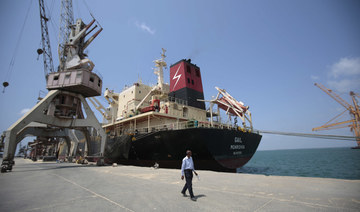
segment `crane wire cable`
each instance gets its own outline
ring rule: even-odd
[[[28,7],[23,24],[21,28],[19,36],[17,40],[17,41],[12,58],[11,59],[8,70],[5,75],[5,81],[10,81],[12,72],[13,72],[13,69],[15,62],[16,57],[22,37],[26,23],[32,4],[32,0],[31,0]]]
[[[82,17],[80,9],[78,3],[78,1],[75,1],[76,9],[77,9],[78,17]]]
[[[52,9],[48,9],[50,8],[46,5],[48,4],[45,4],[46,7],[48,12],[48,18],[51,24],[52,28],[53,34],[58,34],[57,29],[59,29],[58,25],[56,23],[53,19],[52,17],[54,6],[54,1],[52,1],[52,3],[50,7]],[[55,38],[57,42],[58,44],[59,42],[59,40],[57,36],[55,36]]]
[[[91,16],[93,16],[93,15],[89,7],[86,2],[86,1],[83,0],[83,2]]]
[[[357,138],[358,137],[350,136],[332,135],[316,134],[303,133],[285,132],[275,131],[259,130],[255,130],[258,131],[260,133],[267,134],[271,134],[289,136],[296,136],[301,137],[316,138],[327,139],[340,140],[351,141],[355,141]]]
[[[344,111],[335,117],[330,120],[323,125],[326,125],[333,121],[337,119],[341,116],[347,111],[349,110],[345,109]]]
[[[101,28],[102,28],[101,24],[100,24],[93,14],[88,5],[86,2],[86,1],[83,0],[83,2],[91,16],[96,22],[97,25]]]

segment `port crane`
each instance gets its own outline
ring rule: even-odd
[[[355,148],[360,148],[360,109],[359,104],[357,98],[360,98],[359,94],[357,94],[352,91],[350,91],[350,96],[352,100],[352,104],[349,103],[342,98],[332,90],[327,88],[321,84],[315,83],[315,85],[331,97],[337,102],[345,108],[345,111],[344,111],[323,125],[312,129],[313,131],[328,130],[334,129],[345,128],[349,127],[350,129],[354,134],[356,138],[356,141],[358,146]],[[337,122],[337,121],[346,111],[350,113],[351,119],[346,121],[341,121]]]
[[[53,65],[47,23],[49,20],[45,9],[44,0],[39,0],[41,30],[42,40],[42,48],[37,50],[38,54],[43,56],[46,87],[49,91],[47,95],[42,99],[27,113],[13,124],[3,133],[4,147],[4,154],[1,166],[1,172],[11,171],[14,164],[14,157],[17,144],[26,136],[32,136],[52,138],[64,138],[69,142],[70,138],[68,130],[73,129],[83,132],[87,142],[88,150],[90,149],[90,141],[88,131],[89,128],[95,129],[101,141],[100,153],[95,153],[98,165],[104,164],[104,157],[106,137],[105,132],[92,111],[85,98],[101,95],[102,83],[102,79],[93,71],[94,63],[88,58],[84,51],[103,29],[101,28],[91,35],[90,35],[98,25],[92,26],[96,21],[94,18],[89,24],[85,24],[81,19],[77,19],[75,23],[72,23],[72,0],[61,0],[62,9],[60,33],[60,40],[65,43],[59,44],[59,57],[60,61],[59,68],[55,71]],[[91,37],[86,40],[87,35]]]

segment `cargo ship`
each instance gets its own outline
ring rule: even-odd
[[[165,52],[164,48],[160,59],[154,60],[155,66],[154,72],[157,76],[157,84],[153,86],[143,84],[140,80],[132,85],[126,87],[119,93],[109,89],[105,89],[104,96],[108,103],[108,107],[99,106],[99,101],[93,98],[89,99],[103,115],[104,120],[103,127],[108,137],[105,152],[105,162],[110,163],[115,163],[140,166],[156,166],[164,168],[180,168],[182,159],[188,149],[192,150],[196,169],[233,172],[248,162],[256,151],[262,137],[258,132],[254,132],[249,107],[238,101],[223,89],[217,88],[218,93],[215,99],[207,101],[204,96],[200,68],[188,59],[183,59],[170,66],[170,84],[164,82],[164,70],[167,66],[165,59]],[[238,127],[238,119],[242,120]]]

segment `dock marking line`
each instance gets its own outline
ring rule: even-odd
[[[260,210],[266,206],[267,205],[274,200],[274,199],[275,198],[271,199],[265,203],[260,207],[253,212],[256,212]]]
[[[96,196],[101,198],[107,201],[124,209],[128,211],[134,212],[136,212],[132,210],[112,200],[106,197],[91,190],[78,184],[77,183],[70,180],[62,176],[55,174],[50,174],[53,175],[64,180],[64,181],[68,182],[89,192],[95,195]]]

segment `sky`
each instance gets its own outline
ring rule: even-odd
[[[205,99],[210,99],[217,94],[215,86],[225,89],[234,97],[249,106],[252,113],[254,128],[261,130],[307,133],[313,133],[312,128],[322,125],[343,111],[343,107],[314,85],[316,81],[333,90],[350,103],[349,90],[360,94],[360,0],[270,0],[266,1],[240,0],[225,0],[221,1],[205,0],[192,1],[150,0],[109,0],[105,1],[89,0],[73,0],[73,7],[75,18],[81,17],[86,24],[91,21],[91,13],[104,29],[88,48],[87,53],[95,65],[95,70],[101,73],[103,80],[103,89],[109,88],[119,92],[126,85],[131,85],[140,78],[144,84],[156,84],[156,77],[153,73],[153,60],[160,58],[161,47],[166,49],[166,60],[169,66],[184,58],[189,58],[201,68]],[[0,43],[0,80],[10,84],[0,96],[0,131],[4,131],[27,111],[35,105],[40,91],[46,92],[42,58],[37,55],[36,50],[41,47],[41,36],[38,1],[34,0],[0,0],[0,24],[2,28]],[[264,134],[258,150],[339,147],[349,147],[357,145],[355,141],[339,141]],[[57,51],[60,6],[60,0],[45,0],[47,13],[50,18],[48,22],[54,65],[58,66]],[[318,132],[322,134],[353,135],[347,127],[346,129]],[[165,81],[169,83],[169,70],[165,70]],[[346,112],[343,121],[351,118]],[[105,103],[103,97],[97,98]]]

